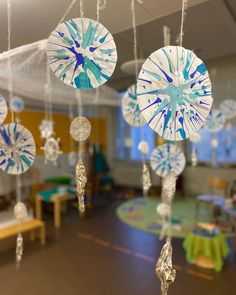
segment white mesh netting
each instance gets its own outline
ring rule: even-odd
[[[47,81],[47,75],[46,70],[47,66],[46,47],[47,40],[41,40],[36,42],[22,46],[0,54],[0,88],[4,90],[8,90],[9,76],[8,58],[11,57],[12,71],[12,85],[14,94],[21,95],[37,101],[44,101],[45,91],[44,87]],[[117,92],[111,88],[103,84],[98,91],[94,90],[81,90],[81,96],[83,105],[103,105],[116,106],[120,104]],[[52,103],[67,104],[72,102],[76,105],[76,99],[75,90],[57,79],[52,73],[51,75],[51,81]]]

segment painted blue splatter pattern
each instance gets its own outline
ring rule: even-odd
[[[218,109],[213,109],[210,113],[207,119],[206,120],[205,125],[206,129],[207,129],[211,132],[217,132],[224,128],[225,122],[225,118],[222,112]]]
[[[211,84],[206,67],[202,61],[191,51],[178,46],[167,46],[156,51],[150,55],[143,65],[138,78],[137,89],[138,102],[142,113],[151,128],[163,138],[167,140],[176,141],[187,139],[190,135],[198,130],[203,124],[210,111],[212,104]]]
[[[58,25],[58,26],[51,34],[48,40],[47,51],[49,64],[53,72],[60,80],[69,85],[79,89],[90,89],[95,88],[105,83],[112,75],[116,65],[117,59],[117,49],[113,38],[109,31],[101,24],[94,20],[86,18],[78,18],[66,21]]]
[[[231,119],[235,117],[236,117],[236,100],[228,99],[226,100],[224,100],[220,105],[220,110],[221,110],[223,114],[226,119]]]
[[[185,166],[186,161],[185,158],[184,154],[179,147],[178,147],[174,144],[164,144],[155,148],[152,153],[150,158],[150,162],[152,170],[159,176],[164,177],[166,177],[169,172],[171,172],[171,171],[177,175],[181,174]]]
[[[10,174],[21,174],[28,170],[32,165],[34,161],[36,149],[34,140],[32,134],[25,127],[20,124],[16,123],[10,123],[12,124],[7,124],[0,127],[0,168],[4,171]]]
[[[4,97],[0,95],[0,126],[3,123],[7,115],[8,111],[7,103],[6,102]]]
[[[123,116],[126,122],[130,125],[134,127],[140,127],[146,125],[147,123],[144,118],[140,111],[139,104],[138,106],[137,99],[137,90],[136,92],[137,87],[136,85],[132,85],[126,91],[122,100],[122,110]]]

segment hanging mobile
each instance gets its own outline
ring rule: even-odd
[[[28,214],[27,209],[24,203],[20,201],[18,201],[14,208],[14,214],[19,224],[24,221],[28,218]],[[21,233],[20,232],[17,234],[16,247],[16,267],[18,268],[22,259],[23,255],[23,237]]]
[[[73,139],[81,143],[87,140],[90,134],[91,130],[91,125],[89,121],[86,117],[82,116],[76,116],[71,123],[70,130],[70,134]],[[79,208],[79,211],[82,215],[85,211],[85,206],[84,197],[85,187],[87,180],[86,173],[86,169],[81,158],[81,156],[76,166],[76,180],[77,192]]]

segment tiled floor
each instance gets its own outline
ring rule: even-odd
[[[0,295],[57,295],[144,295],[160,295],[159,282],[154,273],[155,263],[162,243],[154,236],[129,227],[119,221],[115,214],[116,205],[114,204],[100,210],[91,218],[80,220],[74,211],[64,217],[62,229],[57,231],[52,227],[52,217],[47,223],[47,244],[45,248],[41,248],[37,242],[26,244],[23,262],[19,271],[15,271],[14,256],[14,249],[0,252]],[[181,240],[174,240],[174,263],[178,269],[176,282],[170,287],[169,295],[215,295],[236,294],[236,261],[233,254],[228,259],[223,270],[220,274],[201,270],[187,264],[185,260]]]

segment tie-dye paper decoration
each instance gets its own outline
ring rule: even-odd
[[[4,97],[0,95],[0,126],[3,123],[7,115],[8,111],[7,103],[6,102]]]
[[[173,144],[164,144],[159,146],[154,149],[151,155],[150,161],[151,167],[155,173],[159,176],[164,177],[166,177],[169,172],[173,172],[176,176],[182,173],[183,170],[186,162],[184,154],[181,150],[180,148]]]
[[[226,119],[231,119],[235,117],[236,117],[236,102],[235,100],[227,99],[228,100],[224,100],[220,105],[220,110],[221,110],[223,114]]]
[[[95,88],[105,83],[112,75],[116,65],[117,59],[117,49],[113,38],[109,31],[101,24],[94,20],[86,18],[75,18],[61,23],[51,34],[48,41],[47,50],[48,58],[51,69],[58,78],[66,84],[75,88],[84,89],[88,89]]]
[[[137,86],[137,93],[140,110],[150,127],[162,137],[167,140],[176,141],[187,139],[191,134],[196,132],[202,126],[210,111],[212,103],[211,88],[211,84],[206,67],[202,61],[191,51],[179,46],[168,46],[158,50],[151,54],[145,62],[139,74]]]
[[[139,106],[137,102],[137,87],[136,85],[132,85],[132,86],[128,88],[124,95],[122,102],[122,110],[123,116],[126,122],[130,125],[134,127],[139,127],[143,126],[147,124],[142,114],[141,114]]]
[[[24,102],[23,99],[17,96],[14,96],[10,101],[10,106],[11,110],[17,113],[19,113],[23,111],[25,104],[24,106]]]
[[[225,122],[225,118],[222,112],[218,109],[213,109],[210,113],[205,123],[205,127],[211,132],[217,132],[224,128]]]
[[[4,171],[10,174],[21,174],[27,171],[32,165],[34,161],[35,157],[36,149],[34,139],[31,133],[25,127],[20,124],[16,123],[10,123],[12,124],[7,124],[0,127],[0,168]]]

